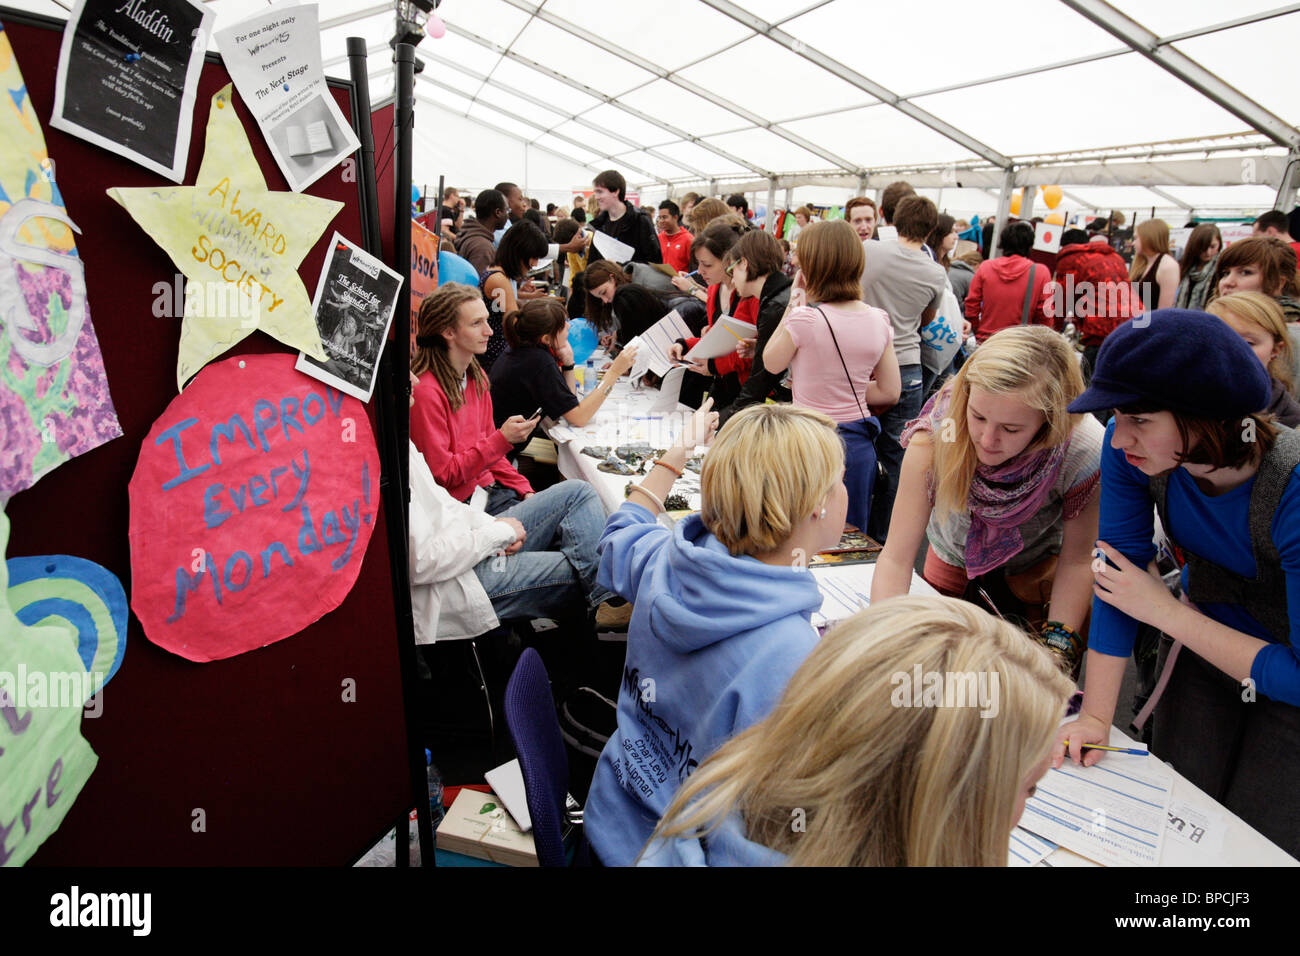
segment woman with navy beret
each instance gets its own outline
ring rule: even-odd
[[[1201,312],[1164,308],[1123,323],[1102,345],[1090,386],[1070,407],[1071,413],[1114,409],[1102,458],[1100,534],[1094,564],[1094,602],[1083,705],[1078,719],[1061,728],[1053,759],[1058,767],[1065,757],[1089,765],[1102,758],[1102,751],[1081,752],[1083,744],[1107,742],[1123,672],[1140,621],[1163,631],[1156,687],[1139,723],[1154,709],[1152,752],[1289,853],[1300,854],[1300,815],[1294,803],[1300,782],[1300,560],[1300,436],[1261,413],[1271,399],[1269,378],[1247,344],[1219,319]],[[1183,598],[1174,597],[1155,572],[1154,518],[1157,514],[1181,570]]]

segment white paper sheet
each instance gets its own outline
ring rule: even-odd
[[[1226,819],[1222,813],[1209,808],[1195,806],[1184,801],[1177,801],[1171,804],[1167,814],[1167,836],[1170,843],[1177,843],[1205,856],[1208,862],[1217,858],[1223,848]]]
[[[735,351],[738,342],[756,339],[757,330],[755,325],[726,316],[717,320],[700,340],[684,357],[688,361],[701,361],[727,355]]]
[[[670,347],[680,339],[692,337],[691,330],[676,310],[672,310],[643,333],[629,341],[626,347],[637,344],[638,352],[628,379],[633,381],[639,379],[648,370],[661,378],[677,364],[668,354]]]
[[[1172,774],[1154,758],[1110,753],[1092,767],[1080,767],[1067,760],[1060,769],[1049,769],[1037,786],[1037,793],[1028,801],[1020,825],[1034,833],[1097,862],[1119,866],[1155,866],[1159,861],[1167,826],[1167,812],[1171,802]]]
[[[1057,844],[1052,843],[1018,826],[1012,832],[1009,847],[1008,867],[1030,867],[1038,864],[1057,848]]]
[[[280,4],[215,33],[224,62],[240,94],[260,126],[272,154],[292,190],[301,192],[361,146],[328,89],[323,72],[316,4]]]
[[[598,252],[606,259],[624,264],[632,260],[635,253],[635,248],[600,231],[594,231],[593,236],[593,241]]]
[[[659,396],[650,408],[650,413],[659,413],[676,411],[679,401],[681,386],[686,370],[684,366],[678,366],[671,369],[663,376],[659,390]]]

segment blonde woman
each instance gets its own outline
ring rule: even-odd
[[[1173,307],[1176,298],[1180,279],[1179,265],[1170,252],[1171,247],[1169,225],[1162,220],[1152,219],[1136,225],[1133,243],[1134,256],[1130,271],[1130,279],[1137,284],[1137,291],[1145,311]]]
[[[960,600],[932,598],[901,598],[870,607],[829,632],[796,673],[769,718],[736,737],[702,765],[676,795],[639,862],[644,865],[947,866],[1006,866],[1010,834],[1047,766],[1054,734],[1072,687],[1045,652],[1024,639],[1014,627]],[[918,671],[970,689],[950,699],[965,706],[912,706],[916,698],[910,683]]]
[[[1069,413],[1066,406],[1084,391],[1078,363],[1064,337],[1044,326],[1025,326],[1002,330],[988,339],[902,432],[906,449],[889,537],[874,573],[871,602],[907,593],[917,549],[929,540],[923,577],[942,594],[964,598],[1029,624],[1075,673],[1085,644],[1081,635],[1092,597],[1091,551],[1097,535],[1099,479],[1103,429],[1095,417]]]
[[[1270,402],[1265,411],[1286,426],[1294,428],[1300,425],[1300,405],[1292,394],[1292,365],[1294,360],[1285,315],[1275,299],[1260,292],[1238,292],[1219,297],[1206,307],[1206,311],[1222,319],[1245,341],[1270,375],[1272,389]]]
[[[609,521],[600,543],[600,583],[633,603],[623,680],[617,704],[617,728],[601,754],[584,814],[584,829],[600,861],[607,865],[632,865],[681,782],[723,742],[768,715],[791,676],[818,642],[810,616],[822,603],[817,584],[804,566],[806,556],[835,545],[842,531],[848,498],[843,485],[843,450],[832,421],[818,413],[785,405],[755,405],[738,412],[721,431],[705,460],[701,478],[702,511],[677,523],[671,531],[655,521],[665,499],[698,438],[707,439],[718,418],[706,401],[680,444],[666,452]]]

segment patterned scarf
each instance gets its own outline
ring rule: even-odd
[[[968,495],[970,522],[965,549],[965,564],[968,579],[973,579],[1004,564],[1023,550],[1024,544],[1019,528],[1041,509],[1060,472],[1069,444],[1069,439],[1062,444],[1035,452],[1023,453],[997,466],[977,465]],[[945,388],[930,399],[917,419],[907,424],[902,436],[902,445],[906,445],[916,431],[936,432],[947,415],[951,389]],[[933,470],[926,480],[933,483]],[[935,489],[930,487],[932,502]]]

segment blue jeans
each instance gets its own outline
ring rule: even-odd
[[[566,479],[497,515],[517,519],[526,529],[524,548],[514,555],[488,557],[474,569],[500,619],[546,617],[584,601],[592,608],[613,595],[596,583],[599,560],[595,548],[604,529],[606,514],[597,494],[586,482]]]
[[[876,485],[870,516],[868,534],[882,544],[887,538],[890,518],[897,491],[904,450],[899,442],[904,425],[918,416],[923,404],[923,385],[922,366],[918,363],[900,366],[902,388],[899,402],[880,417],[881,432],[876,441],[877,456],[884,469],[884,473]]]

